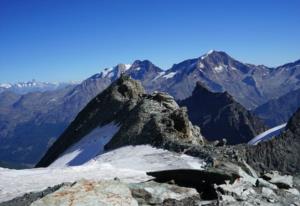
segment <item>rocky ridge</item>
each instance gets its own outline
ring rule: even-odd
[[[43,167],[47,166],[51,163],[69,147],[77,142],[94,129],[99,126],[114,122],[120,125],[120,129],[105,146],[106,150],[114,149],[123,146],[128,145],[149,144],[158,147],[163,147],[171,142],[175,144],[188,144],[199,145],[203,144],[203,137],[201,136],[199,127],[192,125],[184,108],[180,108],[173,98],[167,94],[158,92],[151,94],[146,94],[143,88],[139,82],[133,80],[127,76],[124,75],[115,82],[100,94],[93,99],[78,115],[66,130],[50,148],[46,154],[37,165],[37,167]]]

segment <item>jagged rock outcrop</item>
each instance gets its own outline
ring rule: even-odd
[[[251,112],[247,111],[244,107],[234,100],[232,96],[228,92],[220,93],[215,93],[208,90],[202,83],[198,82],[191,97],[179,102],[180,106],[187,106],[189,117],[193,124],[198,125],[201,129],[201,133],[209,140],[222,140],[222,138],[226,138],[228,144],[246,143],[247,142],[257,135],[266,130],[266,129],[261,120],[254,116]]]
[[[285,173],[295,174],[300,172],[300,109],[299,108],[289,121],[284,132],[280,136],[273,139],[269,141],[260,143],[256,146],[250,146],[246,148],[245,154],[247,161],[255,168],[260,171],[267,170],[278,170]]]
[[[193,126],[189,120],[185,109],[179,107],[172,97],[165,93],[154,92],[153,94],[147,95],[140,83],[124,75],[100,94],[93,99],[78,115],[70,125],[52,146],[37,165],[37,167],[41,167],[48,166],[57,158],[69,147],[77,142],[88,134],[97,127],[113,122],[120,125],[120,129],[112,138],[105,147],[106,150],[112,149],[127,145],[150,144],[158,147],[162,147],[170,142],[174,144],[189,144],[200,145],[204,141],[197,126]]]

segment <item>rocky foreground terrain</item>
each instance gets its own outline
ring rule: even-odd
[[[300,205],[299,152],[300,132],[300,110],[295,113],[287,125],[285,132],[278,137],[267,142],[262,142],[256,146],[240,145],[226,145],[226,141],[209,142],[201,134],[201,129],[190,122],[185,108],[180,108],[172,97],[165,93],[155,92],[147,95],[140,83],[124,75],[96,97],[82,110],[71,124],[52,146],[36,167],[48,167],[25,170],[18,170],[0,169],[0,186],[0,205],[135,205]],[[106,136],[93,135],[99,128]],[[69,166],[78,161],[82,164],[78,166]],[[97,137],[105,140],[97,142]]]

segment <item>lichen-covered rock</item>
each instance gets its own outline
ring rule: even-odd
[[[200,199],[199,193],[195,189],[191,188],[180,187],[176,185],[167,184],[165,183],[161,184],[156,182],[151,181],[142,183],[134,183],[128,184],[118,181],[120,180],[102,181],[97,182],[95,181],[82,180],[70,185],[61,187],[60,189],[37,200],[32,203],[31,206],[95,206],[93,205],[102,206],[120,206],[118,205],[126,206],[149,205],[188,205],[199,205]]]
[[[132,197],[131,192],[127,185],[118,181],[105,181],[97,182],[91,181],[84,180],[77,182],[70,186],[65,186],[61,188],[53,193],[46,196],[32,203],[31,206],[96,206],[117,206],[121,205],[128,206],[138,206],[137,201]]]

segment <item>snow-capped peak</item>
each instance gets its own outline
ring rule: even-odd
[[[212,54],[215,50],[210,50],[207,52],[207,56],[208,55]]]
[[[7,89],[12,87],[12,85],[8,83],[2,83],[1,85],[0,83],[0,88],[3,88]]]
[[[211,54],[215,52],[215,50],[209,50],[208,52],[201,56],[201,60],[205,59],[207,57]]]

